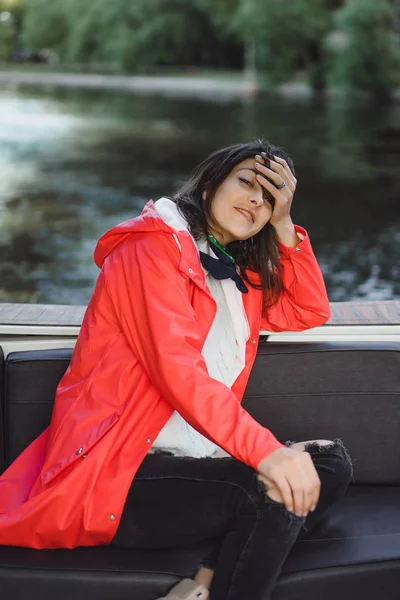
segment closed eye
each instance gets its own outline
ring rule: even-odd
[[[247,185],[253,186],[251,185],[253,185],[252,182],[251,182],[245,178],[241,177],[239,177],[239,180]]]

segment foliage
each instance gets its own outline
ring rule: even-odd
[[[130,72],[161,64],[190,64],[190,59],[207,53],[207,46],[215,40],[235,39],[240,45],[254,39],[257,45],[259,66],[268,72],[272,81],[283,80],[293,71],[299,58],[304,56],[308,43],[316,39],[326,30],[330,12],[323,8],[320,0],[223,0],[159,0],[92,0],[87,3],[75,0],[26,0],[26,13],[24,27],[24,41],[33,49],[38,50],[44,47],[54,48],[65,61],[84,61],[113,62],[122,71]]]
[[[0,0],[0,13],[10,13],[8,20],[0,20],[0,61],[7,61],[11,59],[16,35],[19,27],[21,15],[21,0]]]
[[[227,33],[233,35],[244,44],[254,42],[256,46],[256,61],[258,66],[264,73],[269,83],[277,83],[288,79],[301,61],[305,63],[310,62],[307,55],[309,44],[320,40],[329,28],[332,15],[321,0],[221,0],[217,2],[211,0],[199,0],[200,4],[208,11],[215,24]]]
[[[309,45],[319,40],[329,28],[331,15],[320,0],[292,0],[288,2],[284,0],[249,0],[241,2],[236,18],[236,29],[244,39],[254,38],[256,43],[257,57],[257,63],[260,69],[265,73],[267,81],[274,83],[285,81],[291,76],[301,61],[306,65],[309,60],[307,54]]]
[[[8,11],[13,12],[18,9],[21,5],[21,0],[0,0],[0,11]]]
[[[243,65],[244,50],[255,49],[256,65],[269,85],[289,80],[298,68],[314,70],[314,82],[324,82],[324,65],[328,68],[332,81],[369,89],[387,88],[398,84],[400,53],[399,47],[400,23],[400,0],[350,0],[341,8],[336,8],[344,0],[89,0],[0,0],[0,5],[7,3],[24,9],[22,35],[22,43],[29,49],[35,51],[48,48],[56,51],[64,63],[107,64],[122,72],[149,72],[153,67],[173,65],[177,66],[202,65],[226,67]],[[341,49],[325,46],[330,60],[323,62],[324,41],[334,26],[347,42]]]
[[[238,12],[244,0],[198,0],[198,6],[204,10],[209,16],[213,23],[225,34],[231,34],[236,35],[238,34],[237,23],[237,18]]]
[[[52,0],[52,3],[47,0],[25,0],[24,7],[24,15],[22,33],[22,43],[28,48],[33,51],[39,51],[45,48],[51,49],[62,54],[67,45],[69,32],[67,16],[69,8],[73,0]]]
[[[210,22],[206,14],[197,4],[197,0],[92,0],[86,4],[78,0],[54,0],[50,3],[46,0],[29,0],[26,5],[26,13],[24,27],[24,40],[32,48],[38,50],[44,47],[51,47],[60,53],[62,60],[82,62],[90,61],[111,62],[121,71],[131,72],[155,65],[172,63],[177,61],[181,64],[189,63],[197,45],[210,34]]]
[[[388,0],[359,0],[355,2],[350,2],[335,13],[335,24],[338,31],[342,33],[344,41],[339,48],[334,49],[330,48],[330,79],[332,83],[337,83],[378,93],[383,93],[399,83],[400,61],[400,51],[399,36],[400,32],[396,32],[396,7]]]
[[[193,0],[136,0],[127,4],[125,0],[117,0],[112,3],[105,0],[109,11],[114,11],[114,16],[109,18],[103,10],[104,19],[102,27],[103,39],[101,58],[112,57],[120,66],[122,70],[131,71],[153,65],[174,63],[189,64],[196,45],[207,31],[208,22]],[[110,23],[114,23],[111,31],[106,25]],[[97,2],[104,3],[104,0],[97,0]]]
[[[0,22],[0,61],[8,61],[11,55],[12,41],[12,31],[10,27],[5,24]]]

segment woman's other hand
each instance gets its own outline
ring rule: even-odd
[[[276,488],[281,497],[281,501],[285,504],[287,510],[294,513],[298,516],[304,516],[318,503],[321,483],[311,457],[309,453],[304,451],[290,448],[279,448],[271,453],[271,454],[260,462],[257,469],[260,475],[260,479],[266,483],[268,487]],[[277,499],[272,495],[272,499]]]

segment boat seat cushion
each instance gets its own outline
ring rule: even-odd
[[[398,424],[400,420],[400,343],[377,342],[283,343],[261,343],[242,405],[261,423],[270,429],[281,441],[342,438],[353,460],[355,483],[360,484],[400,484],[400,471],[398,467]],[[17,352],[8,354],[6,364],[6,395],[5,400],[6,432],[6,465],[10,464],[32,440],[40,434],[50,422],[55,390],[68,365],[72,351],[68,349]]]
[[[296,543],[285,563],[284,568],[271,600],[351,600],[355,598],[397,600],[400,574],[400,486],[359,486],[351,485],[345,497],[333,507],[322,523],[302,541]],[[199,563],[215,542],[210,541],[181,550],[149,551],[134,551],[103,547],[42,551],[0,546],[0,588],[4,599],[30,600],[33,588],[37,598],[56,598],[60,600],[109,600],[114,597],[120,600],[153,600],[162,595],[182,577],[192,577]]]
[[[400,342],[339,342],[293,343],[268,342],[259,344],[257,356],[242,404],[255,419],[270,429],[280,441],[292,440],[297,441],[341,438],[353,459],[354,475],[356,484],[400,484],[399,450],[400,396]]]
[[[366,600],[382,597],[386,600],[397,600],[400,573],[400,485],[390,485],[398,482],[398,443],[395,434],[399,420],[399,344],[331,343],[319,344],[261,344],[244,400],[245,407],[282,440],[342,437],[353,459],[356,484],[351,484],[344,498],[334,506],[321,524],[303,540],[296,543],[285,564],[272,600],[351,600],[357,595]],[[116,597],[120,600],[153,600],[162,595],[182,577],[192,577],[201,560],[215,543],[211,540],[188,548],[162,551],[134,551],[103,547],[42,551],[19,548],[0,547],[0,586],[2,599],[30,600],[34,588],[36,597],[81,600],[108,600]],[[10,353],[5,368],[6,381],[5,392],[6,457],[8,465],[48,424],[51,417],[55,388],[70,362],[71,349]]]
[[[5,366],[5,455],[5,466],[7,467],[35,438],[39,436],[50,423],[55,393],[57,386],[69,364],[72,353],[72,349],[56,349],[52,350],[28,351],[15,352],[8,354]]]

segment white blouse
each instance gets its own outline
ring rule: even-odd
[[[243,305],[242,293],[238,290],[234,281],[230,279],[216,280],[204,269],[207,284],[217,306],[217,312],[202,350],[203,356],[210,376],[223,383],[230,388],[244,367],[246,344],[250,334],[249,327]],[[227,456],[226,452],[198,432],[182,418],[179,412],[175,411],[158,435],[150,451],[166,450],[178,456],[187,456],[200,458],[209,457]],[[188,231],[186,222],[180,214],[174,202],[167,198],[162,198],[155,203],[155,207],[160,217],[169,225],[175,229]],[[197,249],[210,254],[215,257],[206,240],[197,242],[192,238]],[[177,236],[176,243],[180,246]]]

